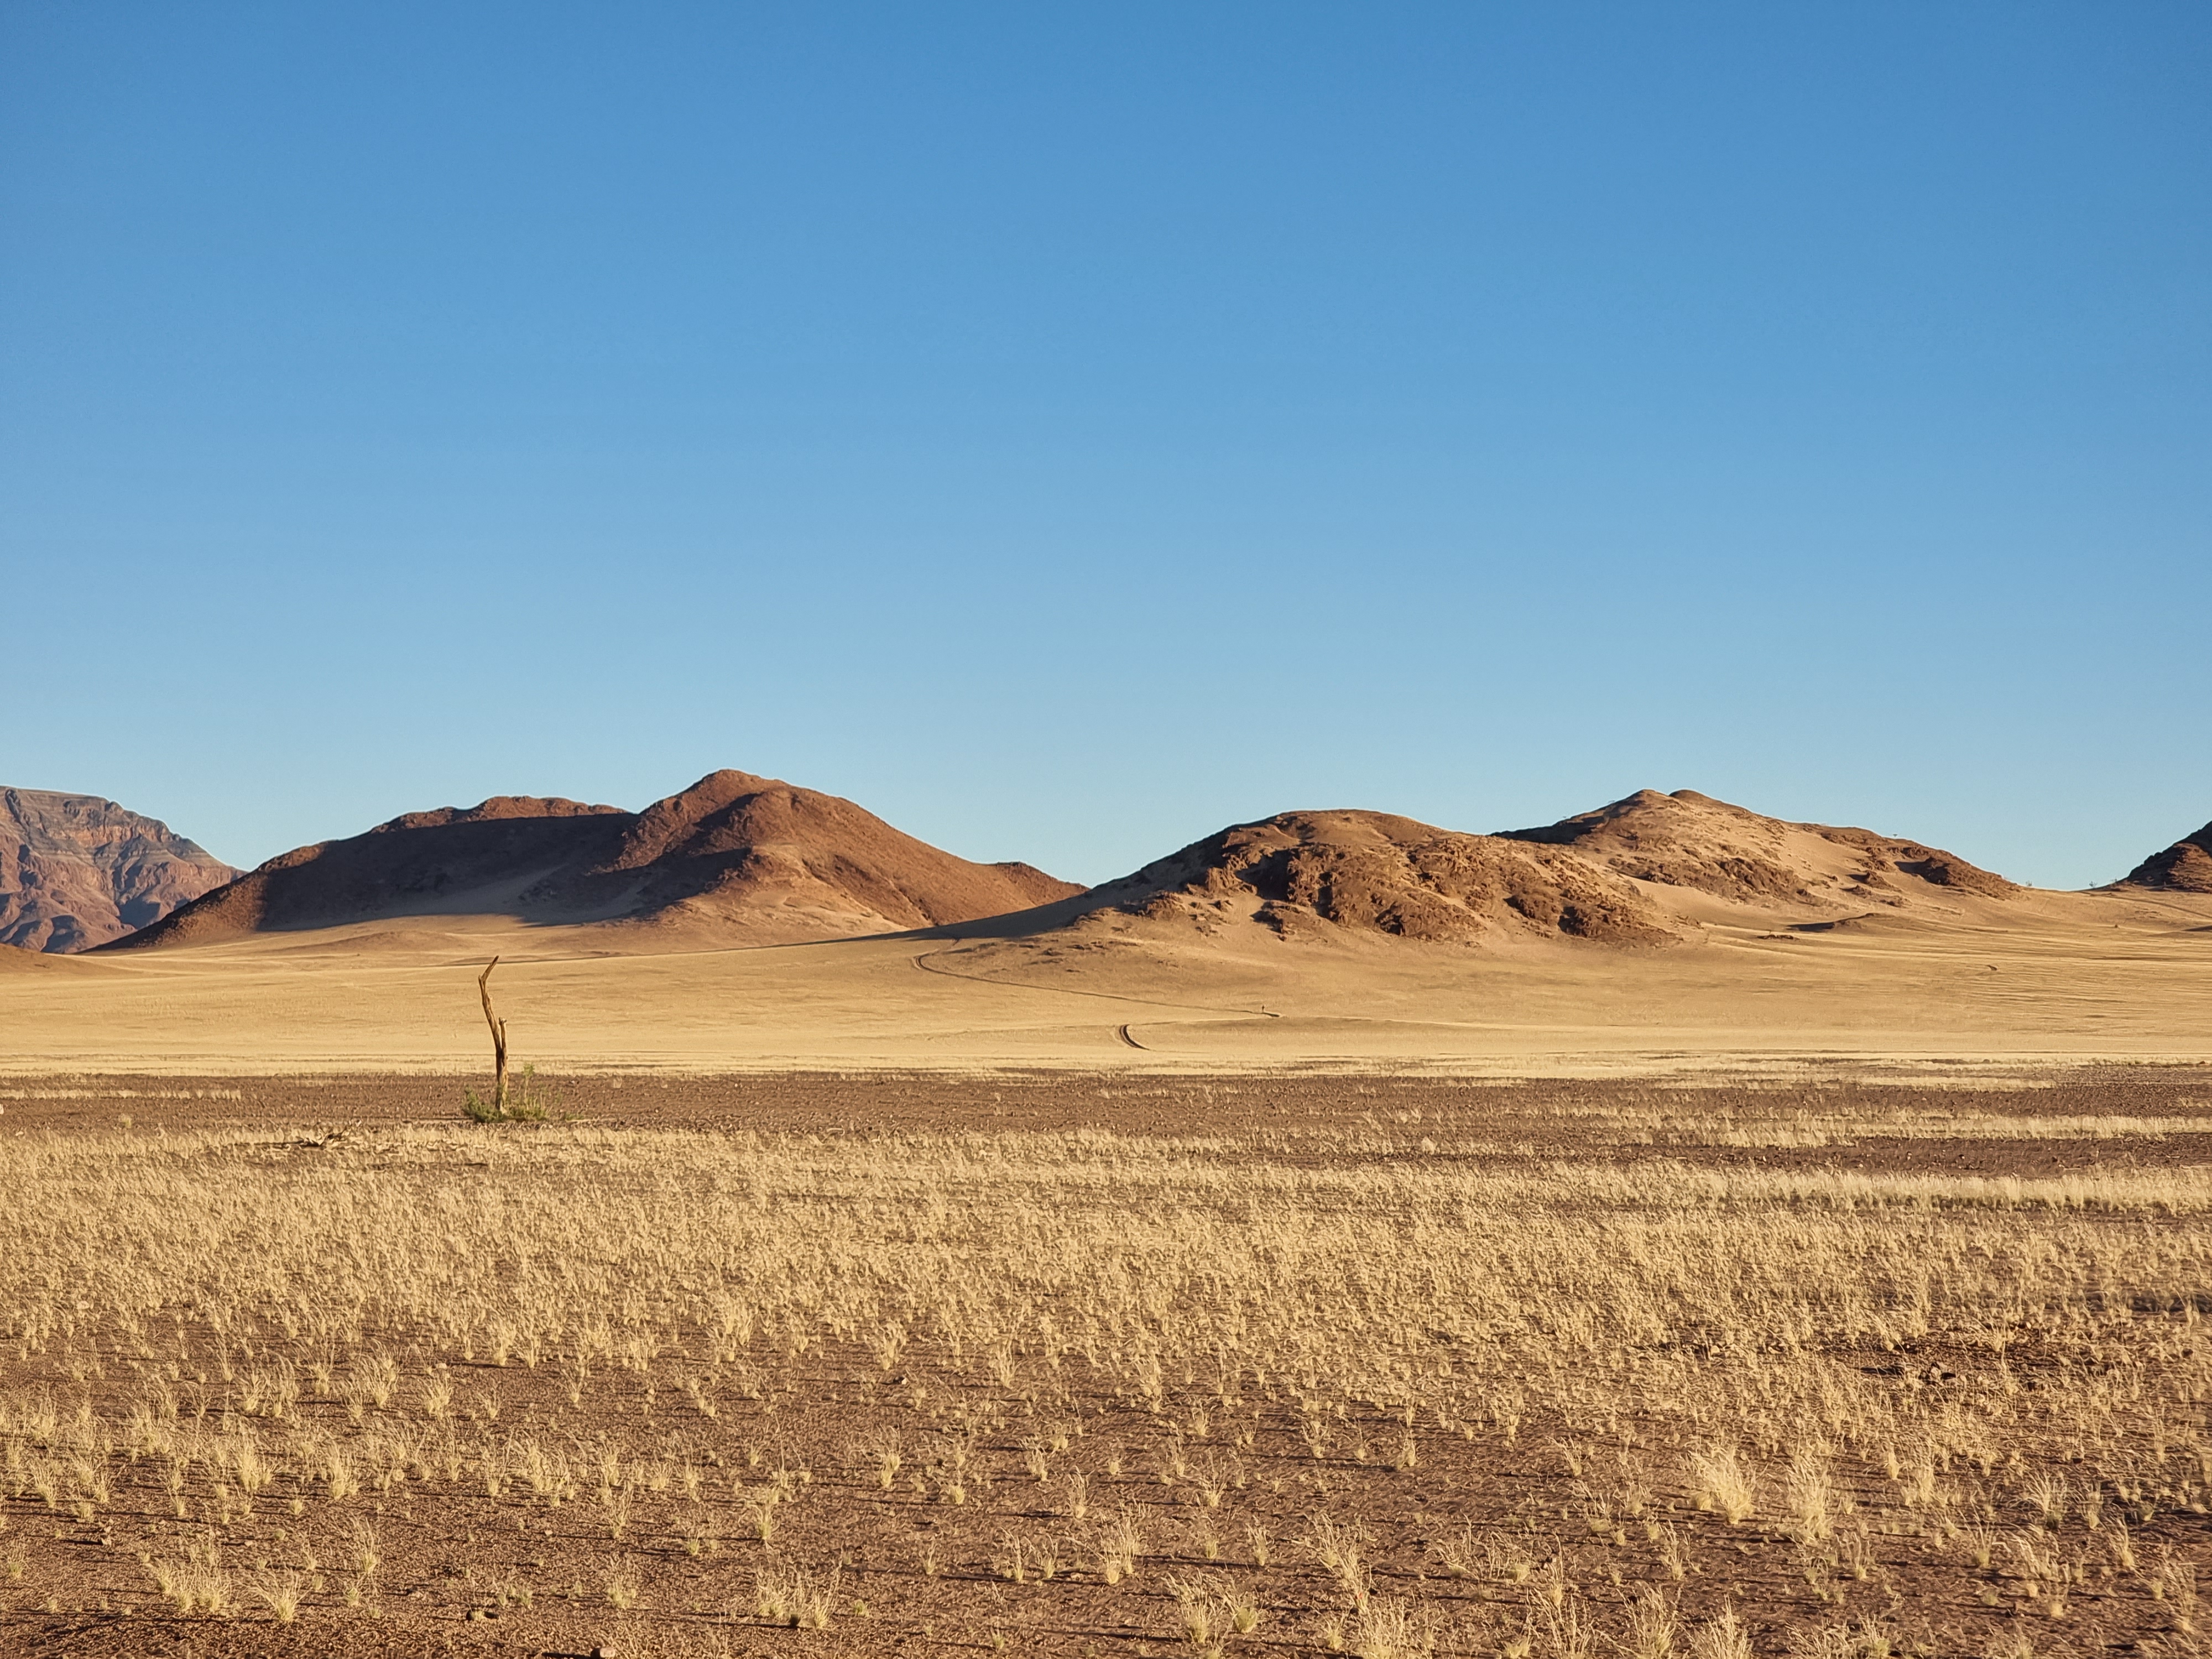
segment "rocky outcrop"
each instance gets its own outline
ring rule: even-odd
[[[2014,884],[1941,849],[1864,830],[1777,820],[1686,789],[1668,794],[1645,789],[1607,805],[1546,826],[1503,832],[1508,839],[1566,848],[1618,874],[1660,885],[1693,890],[1727,902],[1757,908],[1839,902],[1904,904],[1935,890],[2001,900],[2020,890]]]
[[[1185,916],[1206,931],[1231,915],[1250,915],[1285,937],[1296,937],[1316,921],[1348,932],[1426,941],[1464,943],[1501,935],[1560,936],[1619,945],[1662,945],[1675,936],[1631,884],[1570,854],[1502,838],[1449,831],[1395,815],[1355,810],[1291,812],[1224,830],[1086,896],[1077,908],[1093,913],[1109,908],[1155,921]]]
[[[97,796],[0,787],[0,943],[52,954],[79,951],[118,939],[163,919],[182,905],[232,881],[240,872],[159,823]]]
[[[2121,884],[2154,890],[2193,893],[2212,893],[2212,823],[2142,862],[2129,873]]]
[[[1933,915],[1955,913],[1964,899],[2007,899],[2021,889],[1939,848],[1869,831],[1776,820],[1687,790],[1668,794],[1645,790],[1553,824],[1491,835],[1456,832],[1391,814],[1360,810],[1295,811],[1230,827],[1079,897],[1000,920],[990,933],[1005,939],[1121,927],[1130,921],[1188,925],[1205,936],[1222,936],[1239,919],[1259,922],[1285,939],[1370,937],[1440,944],[1500,945],[1542,939],[1620,948],[1663,946],[1692,937],[1712,921],[1794,927],[1832,926],[1839,913],[1873,914],[1870,906]]]

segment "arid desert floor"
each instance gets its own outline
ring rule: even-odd
[[[2212,1068],[2126,1066],[2036,1073],[1628,1080],[1028,1073],[602,1078],[556,1085],[561,1122],[470,1125],[453,1109],[466,1079],[59,1075],[8,1087],[0,1431],[7,1465],[0,1629],[21,1652],[1222,1653],[1992,1652],[2192,1651],[2197,1574],[2209,1571]]]
[[[1709,906],[1692,942],[1651,951],[1498,940],[1475,949],[1331,930],[1292,941],[1246,920],[1196,933],[1189,925],[1115,916],[1109,926],[1023,938],[959,929],[767,947],[609,954],[604,933],[481,917],[417,918],[152,951],[0,959],[0,1072],[179,1071],[246,1074],[455,1073],[489,1064],[475,977],[495,953],[502,958],[493,988],[520,1061],[572,1074],[1026,1066],[1214,1071],[1287,1065],[1527,1074],[1632,1074],[1811,1060],[2055,1064],[2212,1058],[2212,894],[2028,892],[2002,904],[1961,901],[1937,918],[1882,914],[1783,927],[1765,913]]]
[[[1504,1655],[1508,1659],[2197,1652],[2212,1593],[2212,1014],[2197,899],[2116,904],[2112,925],[1844,928],[1778,939],[1723,928],[1669,952],[1317,949],[1146,933],[1069,944],[933,937],[617,957],[567,951],[556,930],[381,928],[15,965],[0,986],[0,1651],[63,1654]],[[480,1125],[460,1110],[489,1068],[475,978],[496,949],[495,990],[545,1119]]]

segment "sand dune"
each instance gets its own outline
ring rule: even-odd
[[[52,971],[75,959],[58,953],[51,953],[12,945],[0,944],[0,974]]]

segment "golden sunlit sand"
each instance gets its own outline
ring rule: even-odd
[[[2188,1060],[2212,1054],[2212,896],[2117,892],[1966,902],[1943,921],[1881,915],[1813,933],[1715,921],[1685,944],[1644,951],[1562,942],[1479,948],[1349,935],[1290,940],[1249,922],[1207,937],[1136,917],[1068,939],[894,938],[610,957],[590,930],[529,929],[485,918],[373,924],[303,934],[262,934],[220,945],[43,961],[0,976],[0,1063],[13,1070],[467,1070],[488,1054],[472,981],[490,956],[503,957],[496,985],[519,1058],[553,1069],[618,1066],[718,1070],[805,1066],[1232,1066],[1296,1062],[1527,1068],[1705,1064],[1799,1056],[1988,1060]]]
[[[1232,828],[1095,891],[912,932],[777,943],[796,930],[870,927],[899,892],[1065,889],[1019,866],[948,866],[877,834],[873,909],[823,876],[852,863],[789,842],[640,919],[540,922],[490,862],[483,909],[436,894],[453,817],[342,847],[391,914],[337,925],[278,926],[356,890],[300,879],[221,891],[139,946],[0,960],[0,1629],[34,1650],[91,1655],[738,1655],[1361,1656],[1363,1659],[1860,1659],[2194,1650],[2212,1490],[2205,1316],[2212,1136],[2212,894],[2127,884],[2086,894],[2026,890],[1932,848],[1647,793],[1539,832],[1471,837],[1375,812],[1300,813]],[[490,1048],[481,980],[527,1079],[489,1122]],[[458,825],[496,854],[513,817]]]

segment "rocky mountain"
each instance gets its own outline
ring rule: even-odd
[[[1940,893],[2002,899],[2019,890],[2015,884],[1943,850],[1859,829],[1796,823],[1771,818],[1687,789],[1664,794],[1647,788],[1602,807],[1544,826],[1504,832],[1504,838],[1567,848],[1614,874],[1662,886],[1693,890],[1725,901],[1757,906],[1843,902],[1899,908]]]
[[[725,769],[639,812],[556,799],[501,796],[472,807],[406,814],[358,836],[289,852],[127,941],[131,948],[209,942],[262,932],[307,930],[402,917],[496,915],[542,925],[605,926],[611,948],[641,933],[664,943],[770,943],[927,927],[1030,908],[1082,891],[1022,863],[973,864],[906,835],[849,801],[771,779]]]
[[[2212,893],[2212,823],[2139,864],[2119,884],[2156,890],[2194,893]]]
[[[97,796],[0,787],[0,943],[52,954],[79,951],[124,936],[167,916],[178,907],[232,880],[239,872],[161,823]]]
[[[2020,888],[1943,850],[1871,831],[1776,820],[1688,790],[1668,795],[1648,790],[1553,824],[1486,836],[1449,830],[1395,815],[1354,810],[1290,812],[1224,830],[1125,877],[1024,916],[1007,917],[992,931],[1004,939],[1128,919],[1186,922],[1211,935],[1237,921],[1256,921],[1283,939],[1371,936],[1456,943],[1551,938],[1613,946],[1662,945],[1691,935],[1709,919],[1781,927],[1834,927],[1842,917],[1957,909],[1963,900],[2002,901]]]
[[[1668,937],[1662,918],[1631,884],[1552,848],[1437,828],[1407,817],[1357,809],[1289,812],[1218,832],[1064,906],[1073,914],[1111,909],[1154,921],[1183,918],[1208,931],[1231,919],[1255,919],[1279,934],[1296,938],[1320,921],[1352,932],[1434,941],[1467,941],[1499,932],[1565,936],[1622,945],[1661,943]]]

